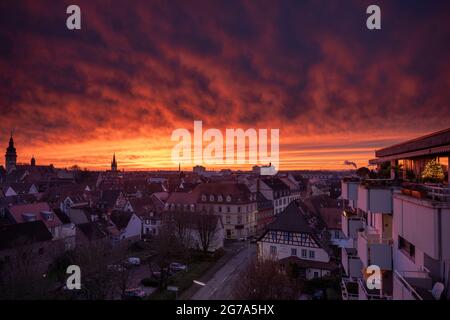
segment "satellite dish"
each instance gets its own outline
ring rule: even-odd
[[[436,282],[433,286],[431,292],[433,296],[436,300],[440,300],[442,294],[445,288],[443,284],[440,282]]]

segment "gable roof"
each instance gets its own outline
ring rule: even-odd
[[[107,206],[109,208],[110,208],[114,207],[117,201],[117,200],[121,194],[121,191],[119,190],[104,190],[102,193],[102,195],[100,201],[101,202]]]
[[[312,235],[313,231],[309,225],[300,209],[295,202],[291,202],[276,218],[267,228],[267,230],[278,231],[294,232],[303,233],[308,233]]]
[[[52,240],[52,235],[42,221],[35,221],[31,222],[17,224],[5,225],[0,225],[0,250],[12,248],[25,245],[29,245],[34,243],[48,241]]]
[[[126,228],[127,227],[130,220],[133,215],[133,213],[124,211],[115,211],[111,214],[110,218],[111,220],[118,229],[122,230]]]
[[[289,190],[290,190],[289,186],[284,183],[280,178],[275,177],[271,177],[269,178],[263,178],[262,181],[269,187],[274,191]]]
[[[327,229],[341,229],[341,220],[342,208],[320,208],[319,213],[320,211],[320,216],[326,225]]]
[[[27,222],[23,215],[34,214],[36,220],[43,221],[48,228],[52,228],[57,226],[61,226],[62,224],[58,216],[54,214],[51,210],[49,206],[46,202],[40,202],[40,203],[13,205],[8,209],[16,223],[23,223]],[[53,214],[52,219],[49,220],[44,218],[42,214],[42,213],[46,212],[52,212]]]

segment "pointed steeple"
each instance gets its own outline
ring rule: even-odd
[[[115,152],[113,155],[113,158],[111,164],[111,171],[116,172],[117,170],[117,164],[115,156]]]

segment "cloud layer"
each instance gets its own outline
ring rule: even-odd
[[[107,168],[113,151],[118,154],[119,164],[129,168],[163,168],[174,167],[170,160],[172,130],[185,127],[192,130],[193,120],[202,120],[207,128],[280,128],[282,168],[343,168],[344,159],[365,164],[376,148],[450,126],[450,3],[446,1],[377,1],[382,10],[382,30],[373,32],[365,28],[367,1],[215,1],[77,1],[82,11],[82,31],[68,31],[65,26],[67,1],[6,1],[0,3],[0,110],[2,117],[1,139],[6,147],[8,131],[13,127],[20,161],[27,161],[33,153],[39,162],[67,166],[75,163],[92,168]]]

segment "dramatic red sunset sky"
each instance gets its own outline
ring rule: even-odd
[[[281,169],[346,169],[344,159],[366,166],[368,158],[373,158],[375,149],[424,134],[450,127],[450,1],[260,1],[198,0],[180,1],[40,1],[3,0],[0,4],[0,147],[6,149],[10,131],[13,127],[19,162],[28,162],[34,153],[38,164],[52,164],[62,167],[74,165],[95,169],[107,169],[115,151],[120,168],[152,169],[177,167],[171,162],[171,131],[178,128],[192,129],[194,120],[202,120],[205,128],[280,128]],[[382,9],[382,31],[369,31],[366,27],[366,7],[375,2]],[[82,12],[82,31],[66,30],[66,6],[78,3]]]

